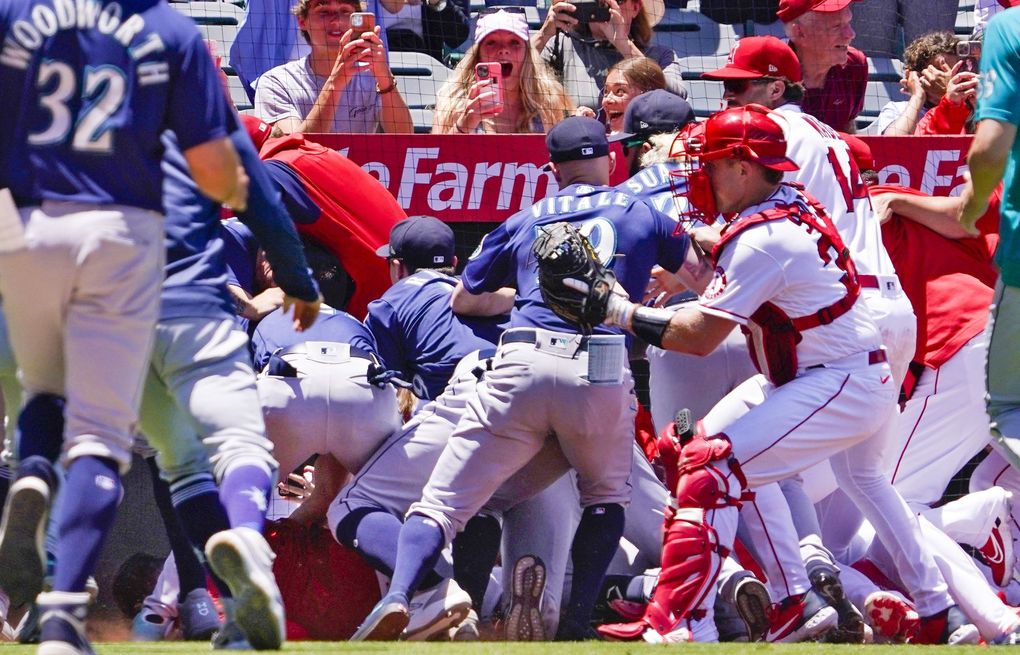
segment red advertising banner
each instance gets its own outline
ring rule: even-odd
[[[322,134],[308,136],[316,141],[339,151],[379,179],[408,214],[430,214],[449,222],[478,222],[501,221],[559,189],[552,173],[541,168],[548,161],[543,135],[370,135]],[[952,137],[864,137],[872,148],[881,182],[909,186],[933,195],[959,195],[971,137]],[[622,165],[612,175],[615,184],[627,177]]]

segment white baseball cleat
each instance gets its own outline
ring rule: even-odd
[[[438,633],[457,625],[467,618],[472,606],[470,597],[453,579],[446,579],[434,587],[416,593],[411,599],[408,607],[410,615],[409,620],[401,635],[405,640],[426,640]]]
[[[214,534],[207,542],[205,550],[210,567],[230,588],[235,604],[235,621],[253,648],[257,650],[276,650],[281,647],[285,634],[284,608],[281,595],[272,572],[272,564],[275,556],[263,536],[251,528],[237,527]]]
[[[409,624],[410,612],[408,604],[403,594],[390,593],[383,597],[375,606],[352,636],[349,641],[396,641]]]
[[[874,631],[875,638],[882,642],[889,641],[902,643],[916,633],[919,627],[920,617],[911,604],[891,592],[880,590],[868,595],[865,601],[864,614]]]

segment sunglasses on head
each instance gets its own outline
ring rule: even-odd
[[[489,6],[478,11],[477,16],[479,17],[494,14],[503,11],[513,14],[518,14],[525,15],[526,11],[525,7],[519,6]]]
[[[747,91],[751,84],[760,85],[764,85],[777,80],[777,78],[767,77],[752,79],[728,79],[723,81],[724,89],[727,92],[737,94]]]

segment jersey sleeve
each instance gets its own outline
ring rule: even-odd
[[[690,240],[687,234],[677,231],[677,222],[667,215],[657,210],[651,209],[656,226],[656,232],[659,237],[659,253],[656,263],[667,271],[675,272],[683,265],[690,245]]]
[[[184,40],[179,57],[179,68],[170,88],[167,109],[167,125],[175,133],[180,149],[184,152],[193,147],[217,139],[226,137],[238,125],[232,109],[228,104],[226,92],[207,48],[197,31],[192,27],[193,32]]]
[[[391,305],[382,299],[369,304],[365,324],[368,330],[374,338],[375,351],[386,369],[405,372],[408,368],[403,348],[395,337],[397,330],[397,322]]]
[[[1014,125],[1020,124],[1020,51],[1020,18],[1014,10],[997,14],[989,23],[985,35],[980,67],[981,76],[979,98],[976,120],[991,119]]]
[[[774,298],[784,286],[784,275],[781,265],[764,250],[753,244],[746,243],[746,237],[736,239],[725,247],[718,261],[713,279],[699,299],[699,305],[703,311],[744,324],[753,313],[764,303]]]
[[[485,235],[476,252],[472,254],[463,272],[461,279],[466,290],[474,294],[493,292],[508,286],[516,286],[514,276],[513,260],[510,244],[510,233],[507,227],[507,223],[503,223],[491,232]]]

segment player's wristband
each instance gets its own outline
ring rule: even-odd
[[[650,344],[661,348],[663,337],[674,312],[666,309],[637,306],[631,317],[629,329],[635,336]]]

